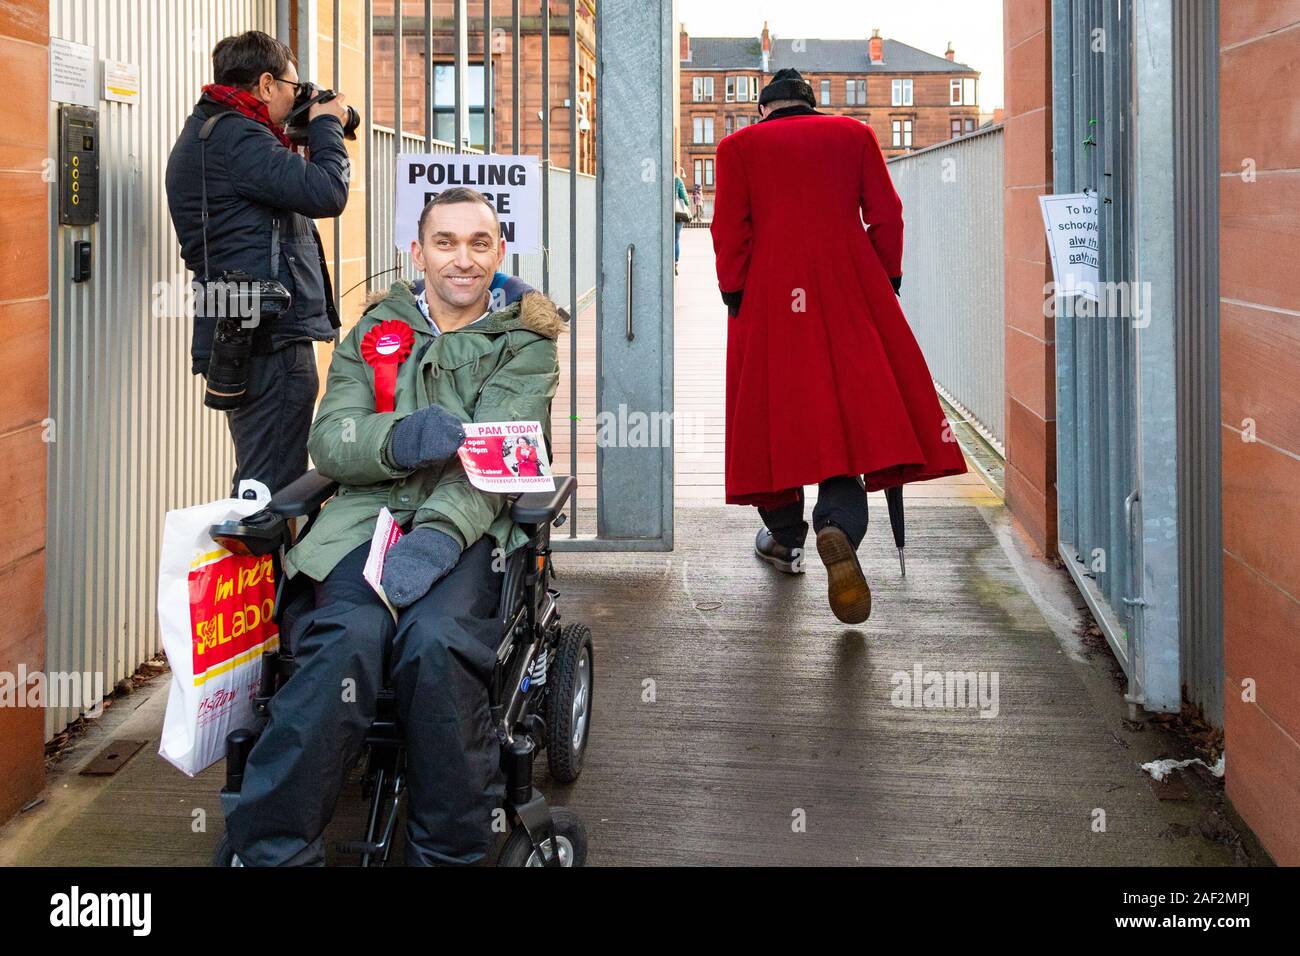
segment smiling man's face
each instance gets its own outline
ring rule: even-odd
[[[466,201],[434,206],[430,209],[420,242],[412,242],[412,261],[425,275],[427,300],[433,307],[433,296],[452,309],[464,309],[480,305],[485,308],[490,283],[505,255],[505,243],[500,239],[499,230],[491,209],[482,202]]]

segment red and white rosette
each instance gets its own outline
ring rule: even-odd
[[[385,320],[372,327],[362,339],[361,352],[363,359],[373,368],[375,377],[375,412],[390,412],[395,410],[395,391],[398,366],[410,355],[414,342],[414,332],[408,324],[399,320]]]

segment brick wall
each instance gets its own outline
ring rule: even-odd
[[[1300,359],[1300,285],[1296,266],[1300,253],[1300,128],[1290,93],[1300,80],[1300,3],[1295,0],[1234,0],[1220,3],[1220,333],[1221,363],[1226,785],[1229,798],[1280,865],[1300,865],[1300,550],[1295,545],[1300,529]],[[1242,701],[1245,680],[1254,681],[1255,700]]]
[[[0,518],[7,528],[0,540],[0,601],[5,609],[5,626],[0,631],[0,671],[12,673],[23,663],[29,672],[45,668],[44,571],[46,457],[42,420],[48,415],[49,313],[48,280],[48,186],[41,176],[48,153],[48,6],[46,0],[0,0],[0,81],[5,89],[24,91],[0,101],[0,471]],[[12,815],[43,787],[43,711],[25,707],[0,707],[0,822]]]

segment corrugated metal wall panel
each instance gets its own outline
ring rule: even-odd
[[[1174,87],[1176,152],[1174,169],[1175,207],[1179,213],[1176,242],[1179,385],[1179,437],[1180,617],[1180,657],[1184,698],[1201,708],[1207,720],[1216,726],[1223,725],[1221,429],[1220,422],[1218,288],[1218,176],[1217,3],[1198,3],[1174,5],[1174,52],[1179,68]]]
[[[947,393],[968,410],[997,442],[1004,442],[1005,373],[1004,368],[1003,179],[1004,137],[1000,126],[890,160],[887,166],[903,204],[906,227],[901,302],[935,379]]]
[[[47,671],[101,672],[109,689],[159,649],[155,607],[158,554],[165,511],[225,495],[235,462],[222,416],[202,406],[201,383],[189,373],[190,324],[182,309],[189,281],[169,219],[164,186],[166,158],[204,82],[210,81],[210,50],[221,37],[249,29],[275,30],[273,0],[213,0],[200,4],[147,0],[51,0],[50,35],[93,46],[96,62],[109,58],[140,65],[141,96],[136,104],[100,102],[100,222],[90,227],[58,226],[56,192],[51,189],[51,352],[50,407],[56,430],[50,448],[47,536]],[[73,285],[68,261],[72,240],[89,239],[93,244],[93,280]],[[45,733],[51,737],[78,716],[75,709],[48,708]],[[57,152],[58,113],[50,104],[50,155]]]

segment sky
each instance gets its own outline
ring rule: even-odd
[[[771,33],[789,39],[801,37],[863,39],[864,45],[873,28],[880,28],[881,35],[941,56],[951,40],[958,60],[981,72],[978,100],[982,111],[988,112],[1003,105],[1003,0],[783,0],[676,0],[676,16],[692,36],[759,36],[765,19]]]

